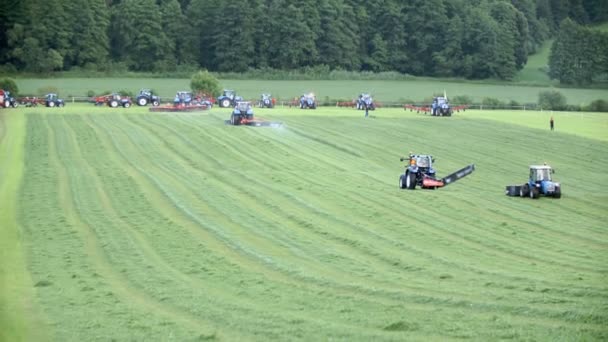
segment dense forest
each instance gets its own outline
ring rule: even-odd
[[[212,71],[242,72],[251,69],[269,68],[286,70],[320,66],[335,69],[358,71],[394,71],[415,75],[451,77],[511,79],[543,41],[560,33],[560,24],[568,17],[570,27],[608,20],[608,1],[600,0],[271,0],[0,0],[0,62],[5,70],[44,72],[67,70],[121,70],[164,72],[205,68]],[[562,45],[562,50],[572,46]]]

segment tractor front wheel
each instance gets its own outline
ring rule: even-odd
[[[159,106],[160,104],[161,103],[157,100],[154,100],[152,103],[153,106]]]
[[[559,187],[556,187],[554,192],[553,195],[554,198],[561,198],[561,187],[557,186]]]
[[[126,101],[123,105],[124,108],[129,108],[131,105],[131,103],[127,102]]]
[[[399,180],[399,188],[401,189],[405,189],[406,187],[406,175],[402,174],[401,173]]]

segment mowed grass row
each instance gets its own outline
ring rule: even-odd
[[[409,81],[359,81],[355,80],[339,81],[322,81],[238,80],[219,80],[223,87],[235,90],[247,99],[258,101],[262,93],[269,93],[281,100],[288,100],[298,97],[307,92],[314,92],[321,101],[338,99],[347,100],[355,99],[361,92],[370,92],[378,102],[416,102],[429,101],[434,95],[446,93],[450,99],[456,96],[468,96],[476,103],[480,103],[486,97],[499,99],[504,102],[515,101],[522,104],[537,103],[539,92],[557,89],[550,87],[528,87],[512,84],[491,84],[420,79]],[[90,89],[97,94],[109,91],[127,90],[136,93],[142,88],[153,88],[167,102],[171,102],[177,91],[190,90],[190,79],[126,78],[75,78],[41,79],[20,78],[16,80],[21,93],[43,95],[38,93],[49,87],[54,87],[62,97],[84,97]],[[585,105],[595,100],[608,98],[608,89],[599,89],[556,88],[567,98],[568,103],[575,105]]]
[[[224,126],[228,111],[215,110],[202,114],[133,115],[128,111],[65,115],[52,111],[23,109],[27,118],[25,169],[19,199],[19,222],[22,227],[37,306],[49,324],[45,333],[53,340],[159,339],[163,340],[218,339],[310,339],[386,340],[469,338],[484,339],[606,339],[607,243],[604,219],[607,207],[605,141],[464,115],[447,118],[433,118],[407,112],[378,112],[374,118],[364,119],[355,111],[317,111],[303,116],[300,111],[266,111],[260,113],[286,123],[281,129]],[[477,172],[449,187],[433,191],[403,191],[396,187],[402,165],[397,158],[411,151],[434,154],[440,176],[473,162]],[[555,177],[563,182],[564,198],[531,200],[503,196],[504,185],[524,182],[529,164],[547,159],[558,171]]]

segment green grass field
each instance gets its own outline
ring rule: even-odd
[[[331,99],[340,99],[347,100],[354,99],[360,92],[371,92],[378,101],[398,103],[427,101],[435,94],[441,94],[445,90],[449,97],[466,95],[478,104],[486,97],[496,98],[506,102],[514,100],[520,103],[537,103],[539,92],[551,89],[550,87],[523,87],[518,85],[457,82],[447,82],[436,80],[394,81],[298,81],[247,80],[222,80],[221,83],[224,87],[237,90],[245,98],[258,100],[262,93],[269,92],[279,99],[288,100],[310,91],[315,92],[320,100]],[[63,97],[76,96],[85,96],[88,90],[92,90],[97,93],[108,91],[128,90],[137,93],[140,88],[153,88],[170,103],[178,90],[189,90],[189,79],[129,78],[96,78],[24,79],[16,80],[22,94],[40,94],[45,87],[55,87]],[[608,98],[608,89],[589,89],[559,88],[558,90],[565,95],[570,104],[587,104],[594,100]]]
[[[526,64],[522,70],[521,69],[513,80],[517,82],[527,82],[533,84],[546,85],[552,82],[547,74],[549,61],[549,57],[553,40],[548,40],[543,44],[535,54],[529,56]],[[556,81],[556,84],[560,83]]]
[[[21,108],[0,111],[0,226],[0,340],[70,341],[145,340],[362,340],[608,340],[608,238],[605,220],[608,204],[607,115],[593,113],[501,112],[466,111],[449,118],[436,118],[397,109],[379,109],[369,118],[354,110],[323,108],[311,112],[292,109],[256,110],[256,115],[284,122],[281,128],[234,127],[223,124],[230,111],[217,109],[199,114],[151,114],[145,108],[109,109],[82,104],[60,108]],[[475,173],[442,190],[398,190],[398,175],[404,170],[399,158],[411,151],[434,154],[440,176],[475,162]],[[531,200],[504,196],[504,185],[524,183],[529,163],[551,163],[563,185],[563,198]],[[556,131],[548,131],[548,117],[555,116]]]

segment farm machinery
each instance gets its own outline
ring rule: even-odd
[[[272,108],[274,107],[275,99],[273,99],[271,95],[266,93],[261,95],[261,98],[259,102],[258,107],[263,108]]]
[[[522,185],[510,185],[506,186],[505,194],[508,196],[521,197],[529,197],[533,199],[538,199],[541,195],[546,197],[561,198],[561,184],[552,180],[552,174],[554,173],[554,169],[547,165],[531,165],[529,168],[530,172],[528,182]]]
[[[12,96],[11,96],[9,91],[4,90],[0,89],[0,107],[8,108],[11,107],[15,108],[19,106],[19,104],[17,100]]]
[[[136,98],[136,103],[140,106],[145,106],[150,103],[154,106],[159,106],[160,104],[160,97],[154,94],[152,90],[148,89],[141,89],[139,93]]]
[[[373,99],[371,95],[367,93],[363,93],[358,96],[358,97],[356,101],[356,109],[361,110],[375,110],[376,107]]]
[[[201,95],[195,95],[189,91],[181,91],[177,92],[173,102],[173,105],[157,106],[149,108],[149,111],[154,112],[187,112],[202,111],[209,110],[212,106],[212,102],[205,98]]]
[[[95,97],[93,100],[96,106],[101,106],[106,105],[112,108],[116,108],[120,106],[125,107],[123,108],[128,108],[132,105],[132,101],[130,97],[126,96],[122,96],[117,93],[112,93],[112,94]]]
[[[274,127],[278,127],[283,124],[279,122],[272,122],[254,118],[253,108],[250,101],[240,101],[236,103],[236,104],[231,114],[230,120],[226,120],[226,123],[234,126],[238,126],[243,125],[260,127],[261,126]]]
[[[235,106],[237,102],[242,101],[244,100],[241,96],[237,96],[236,92],[233,90],[224,89],[222,95],[221,95],[217,98],[217,102],[221,108],[227,108],[233,106]]]
[[[307,94],[303,94],[300,98],[300,108],[303,109],[316,109],[317,105],[316,96],[312,93],[305,93]]]
[[[448,99],[447,95],[444,91],[444,96],[438,96],[434,97],[432,102],[430,106],[423,106],[421,107],[409,104],[404,105],[404,109],[410,109],[410,111],[414,111],[414,110],[418,113],[422,112],[426,114],[431,114],[431,116],[452,116],[453,112],[465,111],[468,105],[451,106]]]
[[[26,107],[36,107],[39,105],[43,105],[47,107],[65,107],[65,101],[59,98],[57,94],[53,93],[48,93],[44,98],[34,97],[24,97],[19,99],[19,102]]]
[[[446,186],[472,173],[475,169],[475,165],[471,164],[451,174],[440,179],[436,179],[436,171],[433,167],[434,159],[431,155],[420,155],[410,153],[408,158],[401,157],[399,161],[406,161],[407,159],[408,164],[405,169],[404,173],[400,175],[399,182],[399,187],[402,189],[407,189],[414,190],[418,186],[424,189],[434,189]]]

